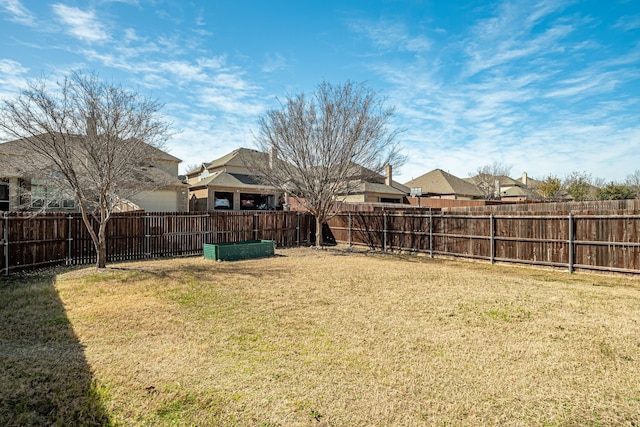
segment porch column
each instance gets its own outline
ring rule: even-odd
[[[208,186],[207,189],[207,206],[205,210],[210,211],[214,210],[215,202],[215,193],[214,188]]]
[[[233,202],[232,207],[234,211],[239,211],[241,206],[240,195],[240,190],[235,190],[233,194]]]

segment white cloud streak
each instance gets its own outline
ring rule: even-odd
[[[84,11],[78,8],[58,3],[51,6],[53,11],[59,21],[66,26],[66,32],[75,37],[83,41],[91,43],[102,42],[107,41],[110,37],[103,25],[93,11]]]
[[[375,23],[359,20],[353,20],[348,25],[353,32],[364,34],[368,37],[376,48],[382,51],[401,51],[417,53],[425,52],[430,50],[432,43],[425,35],[411,35],[409,31],[404,24],[395,22],[383,21]]]
[[[0,0],[0,6],[11,16],[11,20],[18,23],[29,26],[34,26],[36,23],[34,15],[24,6],[20,0]]]

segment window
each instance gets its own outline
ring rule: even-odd
[[[65,194],[66,192],[46,186],[45,181],[37,179],[31,179],[31,207],[35,209],[40,209],[44,208],[49,209],[73,209],[76,205],[74,198],[69,194]]]
[[[9,209],[9,185],[8,181],[4,180],[0,180],[0,211],[8,211]]]

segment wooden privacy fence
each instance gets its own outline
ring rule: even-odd
[[[315,225],[312,217],[307,213],[278,211],[262,212],[154,213],[136,213],[114,214],[107,224],[107,261],[115,261],[203,254],[203,243],[218,243],[247,240],[274,240],[279,247],[295,246],[312,242]],[[57,264],[68,265],[96,263],[96,255],[93,243],[80,214],[41,214],[37,215],[6,213],[0,216],[0,243],[2,258],[0,262],[0,275],[7,275],[12,271],[28,269]]]
[[[337,242],[353,245],[365,245],[375,249],[423,252],[431,256],[442,255],[498,261],[558,267],[566,267],[570,273],[577,269],[630,273],[640,273],[640,215],[575,215],[571,213],[564,215],[498,215],[490,214],[480,215],[431,212],[425,213],[352,212],[337,214],[328,224]]]

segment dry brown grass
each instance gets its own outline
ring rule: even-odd
[[[121,264],[106,273],[87,268],[58,275],[55,286],[94,380],[88,391],[98,396],[112,423],[124,425],[330,426],[515,425],[563,426],[578,425],[640,425],[640,284],[637,279],[592,275],[569,275],[563,272],[413,257],[354,254],[308,249],[279,250],[276,258],[228,263],[218,263],[197,258]]]

